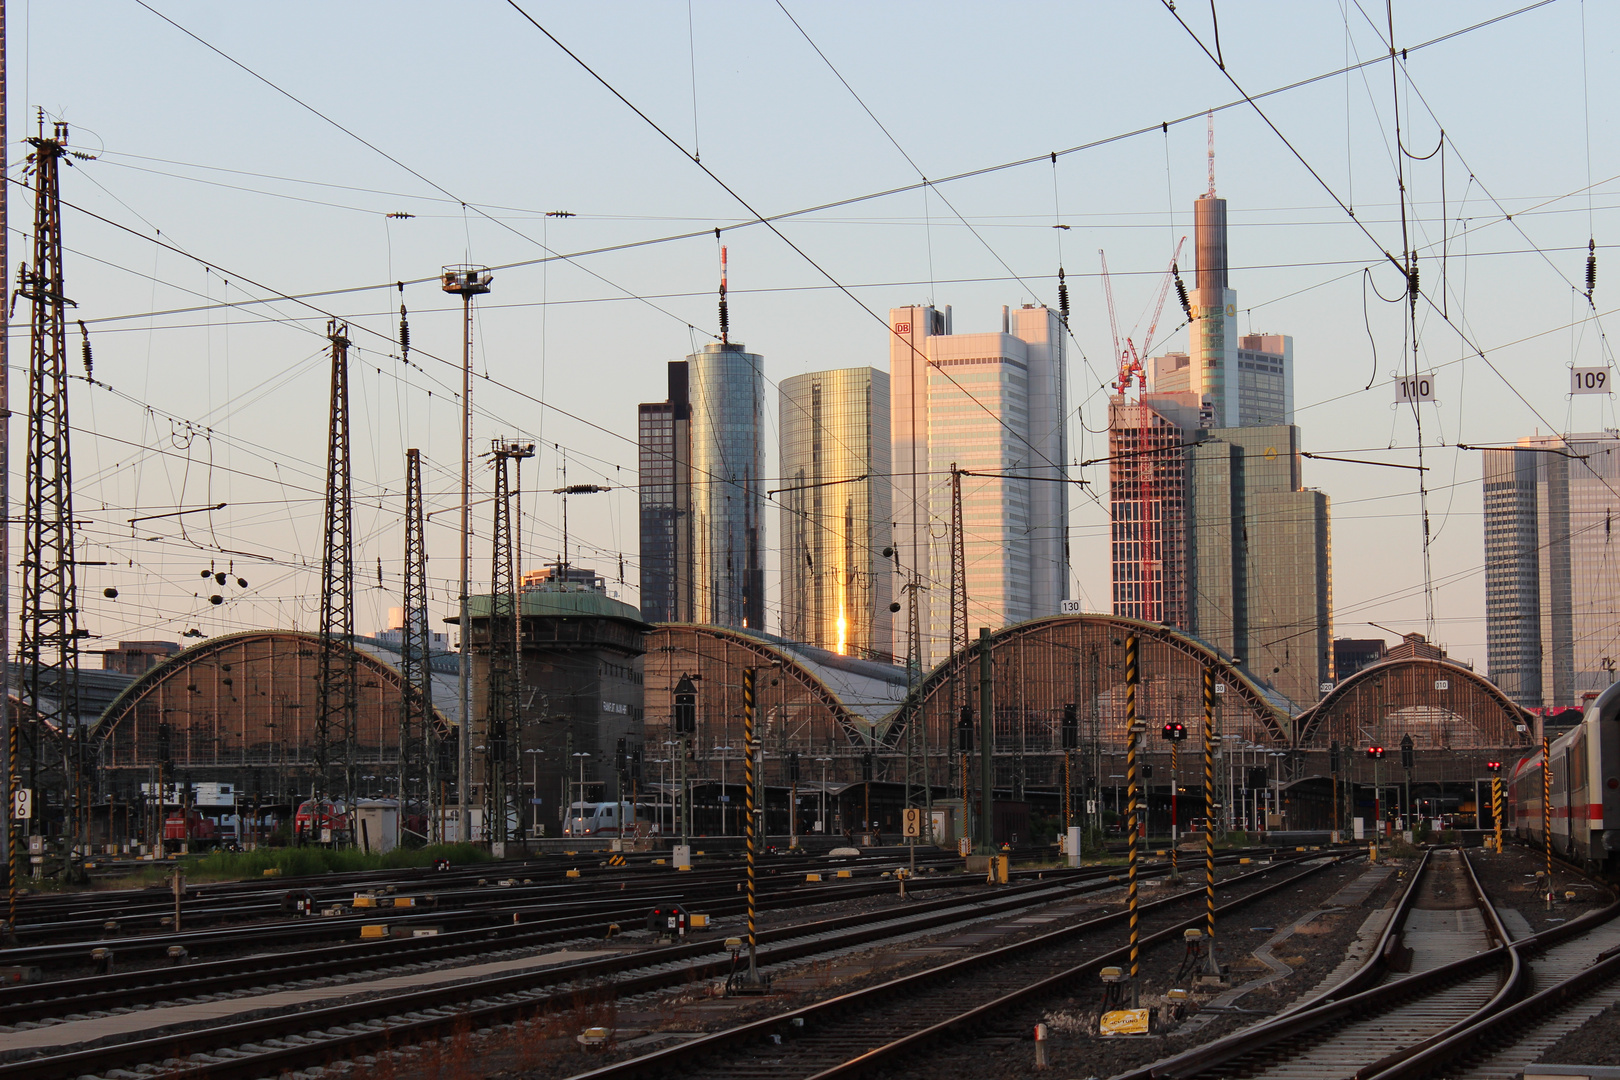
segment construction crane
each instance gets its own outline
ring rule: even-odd
[[[1154,585],[1161,571],[1164,538],[1162,515],[1158,526],[1153,525],[1154,482],[1159,470],[1149,458],[1150,414],[1144,400],[1147,387],[1146,369],[1142,358],[1149,353],[1171,285],[1177,278],[1177,263],[1186,238],[1182,237],[1161,280],[1140,350],[1129,335],[1121,339],[1106,254],[1099,249],[1103,282],[1118,374],[1114,387],[1123,404],[1134,381],[1137,388],[1136,439],[1133,453],[1137,485],[1137,528],[1128,529],[1123,539],[1136,541],[1139,589],[1137,616],[1147,621],[1163,621],[1162,596],[1159,600],[1159,611],[1155,611]]]

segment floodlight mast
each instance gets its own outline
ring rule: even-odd
[[[461,476],[458,625],[461,637],[458,700],[460,719],[458,742],[458,841],[465,843],[471,840],[468,792],[471,777],[470,698],[470,656],[468,639],[470,582],[469,575],[469,556],[471,472],[471,414],[470,410],[472,327],[471,307],[473,296],[489,293],[492,275],[486,267],[455,263],[442,269],[441,286],[444,292],[462,297],[464,303],[461,447]]]

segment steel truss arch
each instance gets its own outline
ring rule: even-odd
[[[1224,733],[1248,743],[1281,747],[1290,745],[1292,726],[1286,699],[1257,682],[1210,646],[1176,629],[1126,617],[1091,613],[1045,617],[1002,628],[989,637],[995,673],[997,753],[1039,758],[1057,750],[1057,727],[1065,704],[1075,703],[1083,736],[1107,749],[1115,740],[1123,745],[1123,660],[1125,635],[1137,633],[1142,651],[1142,718],[1150,725],[1174,719],[1202,726],[1202,672],[1206,665],[1215,669]],[[979,639],[933,668],[921,681],[916,698],[895,711],[885,729],[885,742],[897,745],[910,718],[920,712],[926,720],[930,746],[955,746],[957,715],[965,704],[978,714]],[[1026,773],[1031,783],[1041,782],[1033,765]]]
[[[1430,657],[1403,657],[1370,665],[1339,683],[1328,695],[1297,718],[1298,741],[1301,749],[1324,749],[1333,740],[1345,747],[1360,745],[1370,731],[1383,742],[1398,743],[1400,735],[1411,733],[1417,746],[1451,749],[1526,747],[1532,745],[1530,715],[1487,678],[1467,667],[1449,660]]]
[[[157,664],[125,688],[95,722],[91,739],[105,768],[140,767],[150,762],[149,742],[160,724],[170,724],[175,762],[201,768],[274,765],[297,770],[315,765],[315,710],[321,635],[291,630],[254,630],[212,637]],[[362,648],[354,649],[359,705],[366,718],[360,740],[367,760],[394,762],[404,682],[399,669]],[[454,726],[436,706],[431,719],[439,739],[453,738]]]

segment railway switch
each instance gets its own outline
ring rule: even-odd
[[[181,966],[190,962],[189,952],[184,946],[176,945],[168,946],[167,955],[172,966]]]
[[[114,950],[107,948],[97,948],[91,951],[91,958],[98,974],[107,975],[112,973],[114,962]]]

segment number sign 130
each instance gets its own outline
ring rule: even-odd
[[[1609,371],[1608,367],[1571,368],[1571,384],[1570,391],[1571,395],[1588,394],[1600,394],[1611,393],[1608,387]]]
[[[1396,400],[1397,404],[1416,402],[1433,402],[1435,398],[1434,376],[1427,374],[1396,378]]]

